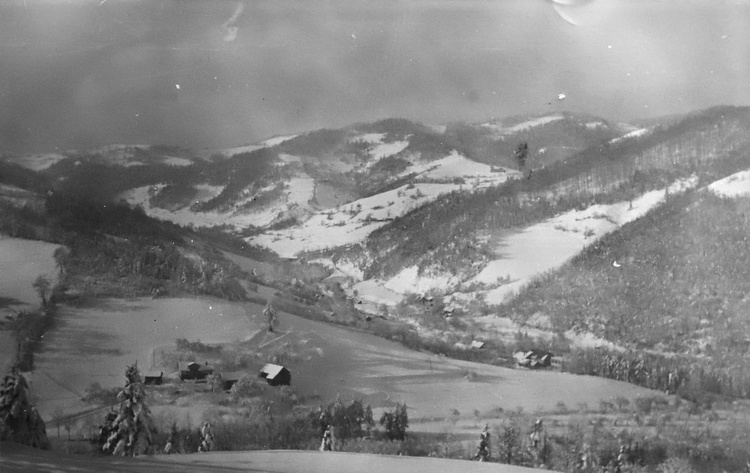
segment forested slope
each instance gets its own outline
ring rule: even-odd
[[[745,369],[750,347],[750,265],[750,198],[724,199],[706,191],[694,191],[682,196],[671,197],[664,205],[642,218],[599,240],[563,268],[538,279],[500,309],[519,322],[540,314],[548,316],[557,331],[589,332],[631,350],[629,355],[620,353],[615,358],[633,359],[624,365],[634,369],[639,363],[673,366],[681,381],[670,389],[693,387],[702,391],[745,396],[750,395],[750,379]],[[585,368],[595,374],[619,378],[634,375],[626,369],[619,373],[599,365]],[[645,384],[647,379],[634,379],[628,381]],[[679,356],[655,356],[659,354]]]
[[[596,204],[630,200],[647,191],[667,186],[675,180],[696,175],[706,183],[746,168],[750,165],[750,108],[718,107],[689,117],[671,128],[656,130],[648,136],[592,147],[570,158],[534,171],[529,179],[510,181],[504,185],[473,193],[454,192],[402,216],[372,233],[360,258],[368,262],[364,277],[390,277],[407,266],[418,265],[420,269],[439,261],[445,271],[459,271],[470,263],[479,268],[484,254],[482,243],[483,233],[529,225],[571,209]],[[351,254],[356,256],[362,249],[354,248]]]

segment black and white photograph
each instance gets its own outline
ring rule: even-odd
[[[750,473],[750,0],[0,0],[0,472],[528,473]]]

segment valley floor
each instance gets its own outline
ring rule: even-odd
[[[104,387],[122,386],[125,366],[137,360],[142,370],[162,370],[168,378],[176,379],[176,366],[164,365],[154,353],[161,347],[173,347],[176,338],[200,339],[206,343],[234,344],[244,353],[280,356],[292,373],[292,385],[298,397],[313,406],[335,400],[339,394],[345,399],[360,399],[376,408],[389,408],[397,403],[407,403],[410,418],[446,418],[456,411],[468,416],[477,411],[483,415],[493,416],[497,409],[533,411],[553,409],[560,401],[571,407],[584,403],[591,405],[620,396],[631,399],[652,394],[649,390],[613,380],[547,371],[512,369],[458,360],[408,349],[399,344],[365,333],[342,328],[280,312],[278,327],[274,333],[265,332],[259,316],[264,307],[253,304],[234,304],[208,299],[138,299],[102,301],[99,306],[85,309],[63,308],[60,312],[60,327],[49,334],[31,380],[41,414],[46,420],[61,409],[68,415],[88,408],[79,398],[92,383],[99,383]],[[174,414],[184,411],[198,417],[203,407],[191,405],[186,411],[165,405],[165,410]],[[253,377],[264,361],[260,359],[245,370]]]

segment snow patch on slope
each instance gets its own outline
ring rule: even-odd
[[[280,136],[270,138],[265,140],[260,143],[267,147],[272,147],[280,144],[286,141],[288,141],[299,136],[296,134],[292,135]]]
[[[609,143],[616,143],[628,139],[639,137],[647,134],[652,130],[649,128],[641,128],[630,132],[620,137],[610,140]]]
[[[131,205],[140,205],[148,215],[161,220],[170,221],[182,226],[211,227],[222,225],[228,225],[236,230],[242,230],[250,227],[270,225],[280,214],[288,209],[286,202],[281,202],[259,208],[251,208],[255,193],[245,193],[242,199],[234,204],[231,210],[224,212],[215,211],[203,212],[195,212],[190,210],[189,206],[176,210],[169,210],[150,206],[149,197],[165,186],[161,184],[153,186],[145,186],[127,191],[120,196]],[[204,202],[218,195],[221,191],[221,186],[200,185],[195,187],[199,190],[194,203]],[[294,197],[301,200],[304,191],[299,191]],[[305,185],[299,186],[304,189]]]
[[[452,180],[456,178],[475,178],[483,181],[488,180],[494,181],[504,174],[492,170],[492,166],[470,160],[466,158],[454,151],[451,155],[438,160],[411,167],[402,173],[402,176],[414,173],[418,174],[420,178],[432,180]],[[502,182],[506,179],[502,177]]]
[[[574,210],[529,227],[504,239],[496,250],[503,256],[491,262],[471,281],[483,284],[494,284],[500,279],[508,277],[511,282],[485,292],[485,301],[490,304],[500,304],[532,280],[535,276],[557,268],[577,254],[593,241],[642,216],[663,202],[667,194],[681,192],[697,185],[697,177],[679,181],[666,189],[651,191],[646,193],[631,203],[626,201],[608,205],[594,205],[582,211]]]
[[[600,121],[595,121],[593,122],[588,122],[583,125],[588,129],[604,128],[608,125]]]
[[[193,202],[194,203],[205,202],[218,196],[223,190],[225,186],[216,186],[205,184],[201,184],[194,186],[197,192]]]
[[[404,140],[405,141],[398,141],[387,143],[380,143],[368,151],[369,154],[373,160],[372,163],[382,159],[399,153],[409,146],[409,142]]]
[[[35,154],[8,158],[7,161],[12,163],[34,171],[41,171],[47,169],[56,163],[66,158],[66,156],[58,153],[45,153],[40,154]]]
[[[290,180],[288,185],[289,189],[287,200],[289,206],[299,205],[300,206],[308,206],[308,202],[314,197],[315,187],[315,182],[313,178],[307,177],[295,177]]]
[[[215,150],[208,150],[201,153],[202,157],[207,158],[215,155],[219,155],[225,158],[229,158],[235,155],[244,153],[248,153],[264,147],[263,145],[259,145],[247,145],[223,149]]]
[[[384,133],[369,133],[363,134],[349,139],[349,143],[362,142],[372,144],[381,144],[383,139],[385,135]]]
[[[730,198],[750,196],[750,169],[739,172],[714,182],[707,186],[709,190],[722,197],[732,197]]]
[[[493,123],[488,123],[481,125],[502,134],[510,134],[527,130],[531,128],[547,124],[564,118],[564,115],[554,114],[556,115],[551,115],[539,117],[519,123],[509,127],[505,127],[499,124]]]
[[[191,160],[184,158],[170,156],[163,159],[164,164],[172,166],[177,166],[182,167],[190,165],[194,163]]]
[[[460,279],[455,276],[449,276],[444,274],[436,275],[420,274],[416,265],[403,270],[392,278],[385,282],[384,287],[396,293],[404,295],[409,293],[424,294],[432,290],[446,291],[456,286],[460,283]]]

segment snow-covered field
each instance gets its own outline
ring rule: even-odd
[[[0,469],[5,473],[59,472],[94,473],[108,472],[133,473],[152,471],[164,473],[230,473],[238,471],[276,473],[367,473],[378,472],[401,473],[540,473],[550,470],[535,469],[512,465],[451,459],[339,452],[274,450],[219,452],[131,457],[112,457],[71,454],[59,451],[45,451],[3,441],[0,445]]]

